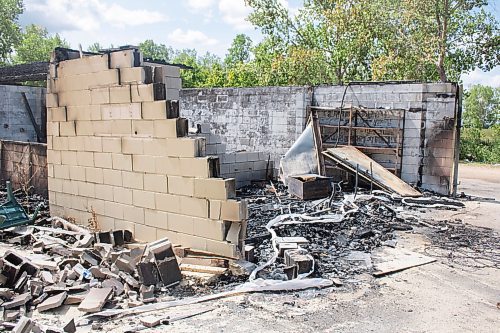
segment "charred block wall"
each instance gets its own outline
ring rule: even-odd
[[[38,126],[40,126],[42,121],[42,112],[45,108],[44,104],[45,98],[45,88],[24,86],[6,85],[0,85],[0,139],[5,140],[9,140],[33,142],[37,142],[37,136],[26,109],[21,92],[25,93]]]
[[[345,90],[344,105],[363,106],[368,108],[405,109],[404,137],[401,176],[404,181],[447,195],[452,192],[453,169],[455,154],[455,135],[457,104],[457,86],[451,83],[375,83],[370,84],[343,86],[291,87],[224,88],[206,89],[183,89],[180,96],[182,116],[188,118],[192,124],[210,124],[213,132],[223,137],[228,151],[234,150],[260,151],[270,154],[277,167],[280,158],[288,149],[302,131],[306,122],[306,106],[311,104],[319,106],[340,107]],[[383,162],[384,157],[380,156],[377,161]]]

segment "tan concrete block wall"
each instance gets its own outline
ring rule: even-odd
[[[178,112],[168,100],[169,96],[177,96],[181,85],[178,69],[165,66],[155,67],[145,66],[131,49],[105,55],[92,56],[60,62],[49,78],[50,92],[47,96],[48,116],[47,126],[48,142],[47,158],[49,174],[48,183],[51,214],[74,218],[79,223],[86,224],[94,212],[101,230],[127,229],[133,232],[137,240],[146,242],[166,237],[177,244],[230,257],[238,257],[245,233],[236,241],[228,242],[226,237],[231,225],[240,228],[246,218],[246,202],[235,200],[235,179],[212,178],[218,175],[218,158],[206,155],[206,138],[189,136],[187,119],[178,118]]]

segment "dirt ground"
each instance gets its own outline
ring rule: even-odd
[[[209,312],[187,319],[177,321],[168,326],[161,326],[157,329],[149,329],[144,332],[344,332],[498,332],[500,325],[500,270],[492,268],[469,268],[459,265],[451,266],[440,257],[436,262],[413,268],[378,279],[366,273],[346,282],[343,286],[284,293],[259,293],[236,296],[196,305],[177,307],[171,310],[158,311],[152,314],[175,317],[200,309],[214,309]],[[474,165],[460,165],[460,190],[469,195],[496,198],[496,201],[468,201],[465,208],[457,211],[437,210],[424,212],[421,217],[427,220],[441,220],[460,219],[468,223],[500,230],[500,168]],[[399,232],[397,248],[423,253],[430,241],[420,229],[412,232]],[[137,325],[142,315],[106,321],[98,325],[79,327],[77,332],[103,331],[108,332],[123,332],[128,325]],[[55,324],[83,315],[74,307],[65,306],[53,313],[48,312],[42,316]],[[40,315],[35,310],[34,319]]]
[[[179,321],[155,331],[189,332],[341,332],[498,332],[500,325],[500,271],[492,268],[474,269],[459,266],[451,268],[439,259],[433,263],[410,269],[381,278],[375,278],[370,275],[361,275],[343,287],[278,294],[254,294],[238,296],[200,305],[177,308],[176,313],[213,306],[213,311],[192,318]],[[500,167],[460,165],[460,190],[469,195],[497,198],[494,202],[471,201],[466,203],[466,208],[459,211],[442,211],[427,213],[427,218],[442,219],[456,218],[475,225],[500,229]],[[419,232],[400,234],[398,246],[421,253],[429,240]],[[103,325],[103,330],[123,331],[124,325],[136,323],[138,318],[130,317]],[[164,310],[165,315],[174,313]]]

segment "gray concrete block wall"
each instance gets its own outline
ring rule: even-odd
[[[25,92],[29,103],[37,123],[40,127],[42,119],[42,109],[44,105],[46,89],[41,87],[36,87],[9,85],[0,85],[0,139],[9,140],[31,142],[36,142],[37,138],[35,130],[33,127],[25,107],[22,97],[21,92]]]
[[[196,124],[211,124],[211,131],[223,138],[227,152],[247,151],[252,152],[260,152],[270,155],[275,166],[279,164],[279,160],[286,152],[294,141],[301,133],[305,125],[305,109],[308,103],[308,87],[258,87],[254,88],[219,88],[197,89],[181,89],[180,110],[181,116],[189,119],[191,128]]]
[[[214,134],[219,134],[228,151],[260,151],[270,154],[276,168],[279,164],[279,160],[301,133],[306,123],[306,106],[312,103],[317,106],[340,107],[346,86],[321,86],[317,87],[267,87],[245,88],[181,89],[180,100],[180,111],[182,116],[189,119],[192,125],[198,123],[211,123]],[[455,97],[456,85],[449,83],[375,83],[348,86],[344,98],[344,105],[364,106],[368,108],[405,109],[405,120],[401,177],[405,181],[446,195],[451,192],[450,179],[454,156],[454,128],[447,130],[455,115],[456,101]],[[387,163],[387,156],[381,154],[373,157],[382,164]]]

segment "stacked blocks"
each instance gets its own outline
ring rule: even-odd
[[[179,67],[143,63],[137,50],[122,50],[105,54],[89,56],[58,62],[52,61],[48,81],[47,108],[47,148],[49,195],[51,214],[74,218],[79,223],[86,224],[94,212],[101,230],[125,229],[134,232],[135,239],[148,242],[167,237],[172,243],[229,257],[239,257],[242,241],[245,237],[247,210],[245,201],[236,200],[234,179],[215,178],[219,175],[219,158],[205,155],[205,139],[200,137],[187,137],[188,127],[187,119],[179,118],[178,102],[167,98],[177,97],[180,86]]]

